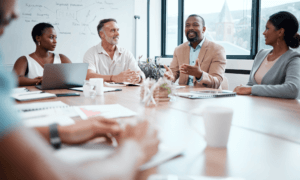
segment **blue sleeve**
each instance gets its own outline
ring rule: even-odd
[[[8,73],[4,68],[0,59],[0,139],[7,133],[12,130],[17,126],[20,124],[21,119],[14,105],[14,101],[10,96],[11,91],[15,83],[15,79],[13,78],[13,74]]]

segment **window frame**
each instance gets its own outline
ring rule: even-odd
[[[253,60],[258,51],[259,33],[259,24],[260,12],[261,4],[260,0],[252,0],[251,21],[251,39],[250,44],[251,48],[250,51],[250,55],[226,55],[227,60],[234,59],[247,60],[251,59]],[[161,26],[161,57],[166,58],[171,58],[174,56],[172,55],[166,54],[166,35],[167,37],[166,30],[166,22],[167,14],[166,16],[167,6],[167,0],[161,0],[162,4],[161,5],[162,9],[161,16],[162,21]],[[183,43],[183,39],[184,25],[183,26],[184,18],[184,0],[178,0],[178,34],[177,45],[179,45]]]

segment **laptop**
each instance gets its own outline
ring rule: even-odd
[[[41,85],[39,85],[35,86],[39,89],[43,90],[58,89],[67,89],[75,87],[82,87],[86,78],[88,67],[88,63],[64,63],[60,64],[45,64],[44,67],[43,80]]]

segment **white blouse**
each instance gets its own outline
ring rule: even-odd
[[[28,64],[28,72],[27,77],[31,79],[33,79],[40,76],[43,76],[43,73],[44,69],[38,62],[28,55],[26,55],[26,57]],[[61,63],[61,60],[59,54],[54,54],[54,60],[53,64],[57,64]]]

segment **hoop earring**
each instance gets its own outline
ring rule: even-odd
[[[40,42],[38,42],[38,46],[40,46]]]

